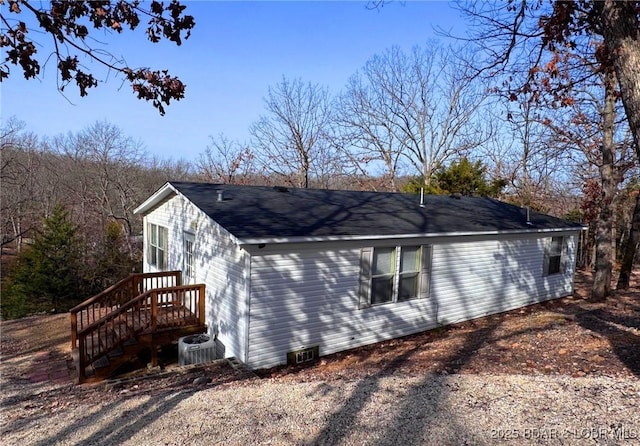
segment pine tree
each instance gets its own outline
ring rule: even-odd
[[[461,160],[452,162],[449,166],[438,169],[429,183],[429,187],[423,192],[433,194],[459,194],[467,196],[480,196],[497,197],[502,191],[506,185],[505,181],[500,179],[486,180],[486,167],[479,161],[473,162],[469,161],[467,157],[463,157]],[[419,192],[421,187],[424,187],[424,182],[422,178],[414,178],[402,189],[406,192]]]
[[[91,289],[92,293],[97,293],[126,277],[133,272],[135,265],[135,261],[125,248],[126,242],[124,234],[121,225],[114,221],[109,221],[105,228],[102,245],[95,255],[95,260],[94,277]]]
[[[34,242],[20,253],[14,270],[9,273],[5,290],[2,297],[2,314],[4,318],[13,318],[39,311],[64,311],[82,299],[80,266],[81,262],[81,243],[77,235],[77,231],[63,207],[58,204],[50,216],[44,220],[42,231],[35,236]]]

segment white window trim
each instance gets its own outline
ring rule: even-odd
[[[183,231],[183,274],[185,280],[195,280],[195,234],[188,231]],[[191,252],[187,251],[188,243],[190,243],[191,247]],[[192,262],[188,263],[189,258]]]
[[[154,223],[147,223],[147,241],[148,245],[147,254],[147,263],[152,266],[161,271],[167,269],[168,259],[168,228],[159,225]],[[162,244],[160,244],[158,240],[160,237],[160,230],[164,233],[162,240]],[[153,238],[154,228],[155,228],[156,240],[154,243]],[[155,253],[155,261],[153,260]]]
[[[392,300],[386,302],[371,304],[372,281],[373,277],[372,271],[373,257],[376,248],[363,248],[361,251],[361,260],[359,294],[359,308],[363,308],[374,307],[428,298],[430,293],[430,284],[432,245],[405,245],[408,247],[420,247],[420,256],[418,272],[419,276],[418,283],[418,296],[408,299],[398,300],[400,283],[400,265],[402,254],[402,246],[392,246],[378,247],[378,249],[385,248],[394,248],[395,264],[393,270],[393,283]]]
[[[545,238],[544,243],[543,272],[543,277],[561,276],[565,274],[567,268],[568,246],[568,236],[555,236]],[[551,273],[549,272],[551,255],[552,241],[556,237],[561,239],[560,263],[559,271]]]

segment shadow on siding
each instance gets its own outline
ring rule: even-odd
[[[512,241],[492,255],[500,270],[482,277],[486,279],[485,290],[494,294],[485,298],[490,307],[486,314],[500,313],[522,305],[520,299],[525,299],[529,304],[566,294],[562,292],[558,293],[556,287],[564,288],[566,277],[559,279],[555,283],[539,278],[537,263],[543,264],[543,252],[527,245],[538,241]],[[429,375],[406,391],[405,396],[398,400],[397,410],[388,411],[394,415],[392,420],[381,419],[381,423],[389,423],[388,434],[371,443],[382,446],[400,444],[422,444],[429,441],[429,433],[434,415],[441,409],[446,408],[448,413],[455,414],[455,408],[447,408],[449,388],[438,383],[433,375]],[[380,381],[383,377],[400,372],[402,365],[417,350],[429,346],[418,346],[398,356],[373,376],[361,380],[345,404],[334,412],[318,436],[309,443],[314,444],[341,444],[349,435],[359,415],[376,392],[380,390]],[[494,334],[501,325],[504,317],[498,314],[488,321],[487,326],[469,334],[461,348],[443,362],[443,369],[453,373],[459,373],[487,342],[505,338]],[[454,274],[447,279],[457,292],[459,309],[455,311],[465,319],[479,317],[477,302],[469,294],[468,277],[462,274]],[[465,426],[458,422],[453,415],[446,429],[452,438],[441,438],[443,442],[474,442],[473,433],[466,431]],[[459,269],[464,259],[446,257],[444,269]],[[427,401],[425,392],[420,389],[430,389]],[[407,420],[420,419],[411,423],[409,429]],[[499,265],[509,265],[505,269]],[[440,314],[435,316],[440,321]]]

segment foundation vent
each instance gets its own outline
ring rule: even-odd
[[[299,350],[293,351],[287,353],[287,364],[299,364],[316,361],[319,356],[319,346],[311,347]]]

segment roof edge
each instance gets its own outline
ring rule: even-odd
[[[583,226],[581,227],[574,227],[520,230],[488,231],[447,232],[411,234],[373,235],[353,235],[331,236],[308,236],[286,237],[256,238],[246,238],[237,240],[240,246],[278,243],[279,244],[320,242],[341,241],[356,241],[398,239],[425,238],[477,236],[546,233],[571,232],[584,231],[587,227]]]
[[[149,211],[157,206],[164,201],[169,197],[173,195],[179,194],[177,190],[169,181],[162,186],[153,194],[146,200],[136,208],[133,211],[134,214],[145,214]]]

